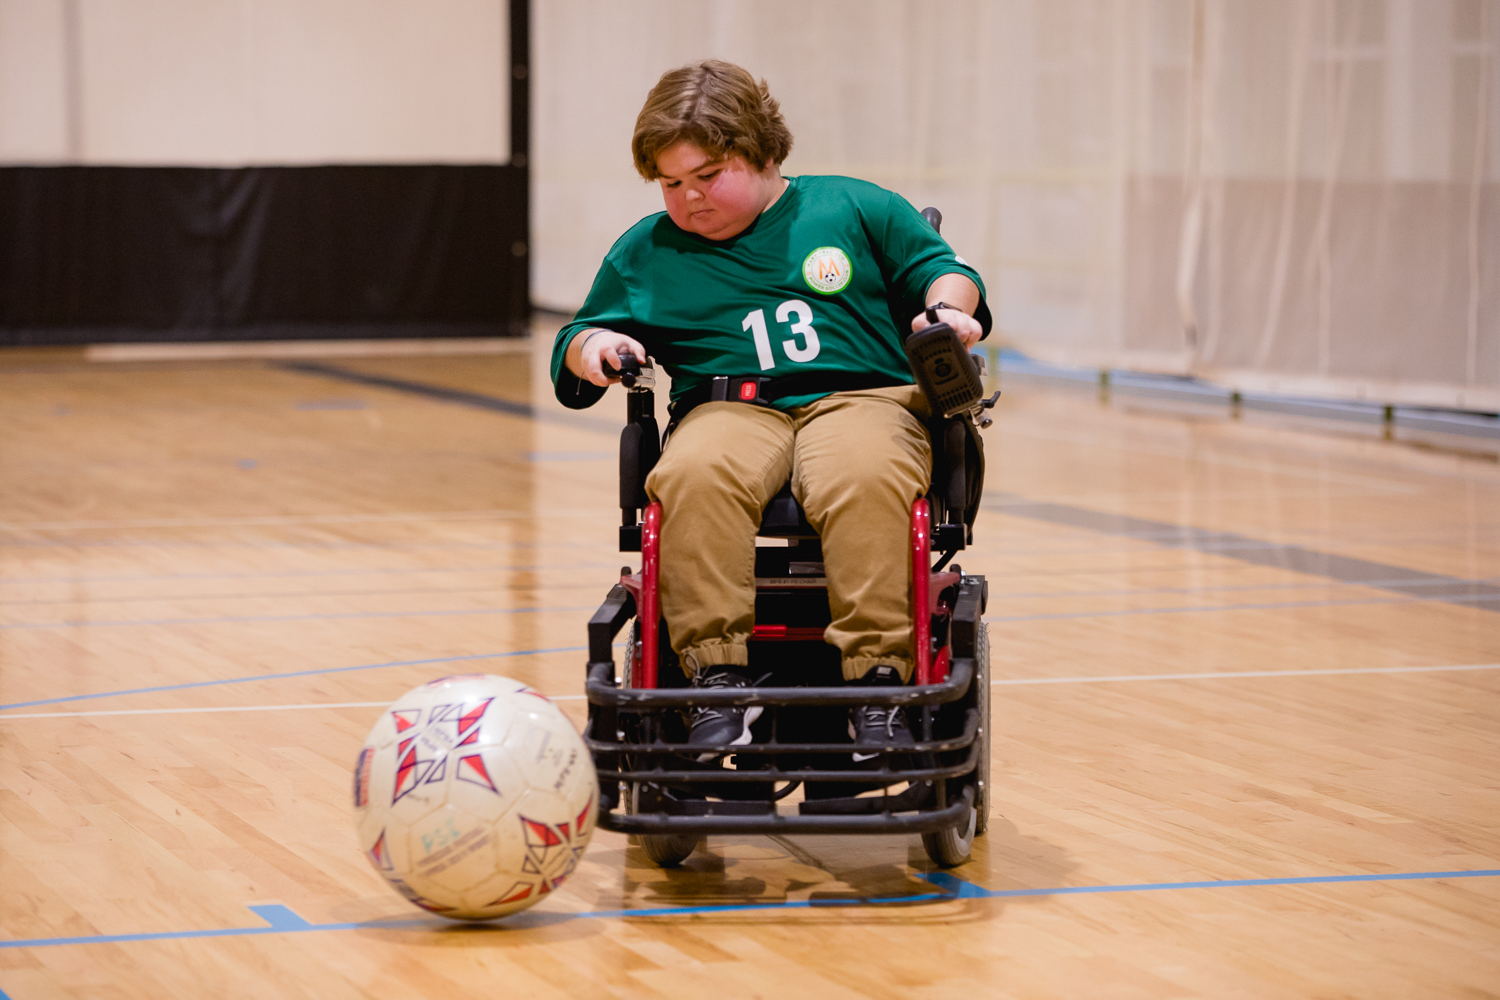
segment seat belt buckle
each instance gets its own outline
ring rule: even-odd
[[[745,377],[731,378],[727,387],[727,398],[731,401],[769,407],[771,403],[763,397],[762,389],[764,384],[773,381],[767,376],[746,376]]]
[[[762,390],[764,384],[773,381],[769,377],[761,376],[728,377],[723,376],[715,376],[710,379],[708,402],[724,401],[746,403],[767,407],[771,405],[764,397]]]

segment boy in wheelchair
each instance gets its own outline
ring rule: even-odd
[[[674,380],[669,443],[646,483],[647,496],[661,504],[660,599],[674,649],[695,688],[718,689],[754,686],[748,644],[755,621],[755,538],[766,506],[787,482],[821,541],[832,621],[823,638],[839,650],[845,683],[887,687],[912,681],[911,556],[903,545],[913,502],[928,491],[933,462],[928,403],[914,383],[903,347],[904,333],[926,327],[931,310],[969,347],[988,333],[991,321],[979,277],[906,200],[875,185],[838,176],[781,176],[793,140],[767,87],[738,66],[711,60],[666,73],[650,93],[636,123],[632,146],[637,171],[660,186],[667,210],[636,223],[609,251],[580,312],[557,336],[551,365],[558,399],[571,409],[591,406],[604,394],[622,357],[656,358]],[[707,748],[748,744],[760,708],[720,706],[693,709],[688,744]],[[849,710],[854,747],[912,745],[906,719],[897,708],[864,706]]]

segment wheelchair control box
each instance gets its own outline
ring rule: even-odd
[[[950,419],[983,406],[984,389],[976,362],[964,347],[956,332],[947,323],[937,322],[935,310],[928,310],[930,325],[910,335],[905,341],[905,350],[916,382],[923,392],[934,412]]]

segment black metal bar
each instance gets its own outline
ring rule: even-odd
[[[913,754],[928,752],[944,752],[963,749],[971,745],[978,733],[980,723],[976,709],[970,707],[966,714],[963,734],[947,739],[922,741],[908,746],[868,746],[849,743],[754,743],[723,747],[723,752],[739,754],[848,754],[856,751]],[[686,744],[655,742],[650,744],[622,743],[611,740],[595,740],[586,736],[585,745],[592,751],[613,751],[618,750],[640,755],[690,754],[695,756],[708,751],[702,746],[690,746]],[[842,772],[861,776],[865,772]]]
[[[530,28],[531,0],[508,0],[509,50],[508,54],[510,167],[521,171],[519,216],[524,235],[510,247],[512,255],[524,263],[530,254],[532,238],[530,222],[530,137],[531,59]],[[513,291],[512,314],[508,318],[516,335],[525,335],[529,330],[531,303],[530,266],[520,266],[512,277]]]
[[[645,483],[660,457],[661,451],[659,427],[655,418],[655,391],[648,389],[636,389],[627,393],[627,425],[638,428],[635,445],[633,494],[628,505],[624,495],[624,480],[626,473],[623,462],[621,467],[622,489],[621,507],[644,508],[651,502],[645,491]]]
[[[938,684],[897,687],[814,687],[719,689],[659,689],[619,688],[599,681],[591,674],[586,685],[586,695],[590,704],[630,709],[650,709],[741,706],[853,706],[867,705],[891,707],[946,704],[960,699],[968,691],[974,676],[974,665],[971,657],[953,659],[948,680]],[[605,612],[602,607],[594,619]],[[590,632],[592,649],[593,621]],[[738,748],[725,747],[730,753]]]
[[[599,813],[599,827],[621,833],[787,834],[927,833],[953,827],[965,821],[973,800],[973,787],[964,787],[961,799],[942,809],[899,814],[847,815],[680,816],[659,813],[641,814]]]
[[[629,422],[623,428],[620,436],[618,470],[619,488],[618,494],[623,526],[634,526],[636,522],[636,511],[642,506],[638,501],[641,485],[640,465],[643,427],[639,422]]]
[[[601,778],[672,785],[688,785],[793,781],[867,783],[873,786],[903,781],[932,780],[960,777],[971,772],[978,762],[977,747],[970,747],[970,752],[963,762],[945,767],[934,768],[892,769],[885,768],[871,771],[845,770],[783,770],[779,769],[745,770],[668,771],[663,769],[625,770],[598,769]]]
[[[530,0],[509,0],[509,39],[510,147],[512,164],[525,167],[529,158],[530,134]]]
[[[587,684],[591,689],[596,685],[603,687],[602,680],[595,679],[602,672],[594,669],[595,665],[608,665],[610,689],[613,689],[613,640],[625,623],[636,614],[634,597],[622,586],[616,583],[611,589],[605,601],[588,622],[589,653],[590,665]],[[593,703],[607,705],[607,700]]]
[[[972,660],[976,650],[978,629],[983,628],[982,611],[984,581],[982,577],[965,577],[960,584],[949,626],[954,659],[962,657]]]
[[[946,557],[943,562],[934,567],[934,571],[940,571],[952,554],[966,547],[966,526],[962,524],[952,524],[945,523],[933,525],[932,543],[933,551],[943,551]]]

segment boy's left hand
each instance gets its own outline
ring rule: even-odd
[[[938,309],[936,313],[939,321],[946,323],[953,328],[966,348],[971,347],[981,339],[983,332],[981,325],[977,320],[957,309]],[[912,319],[912,332],[918,332],[930,325],[925,310]]]

